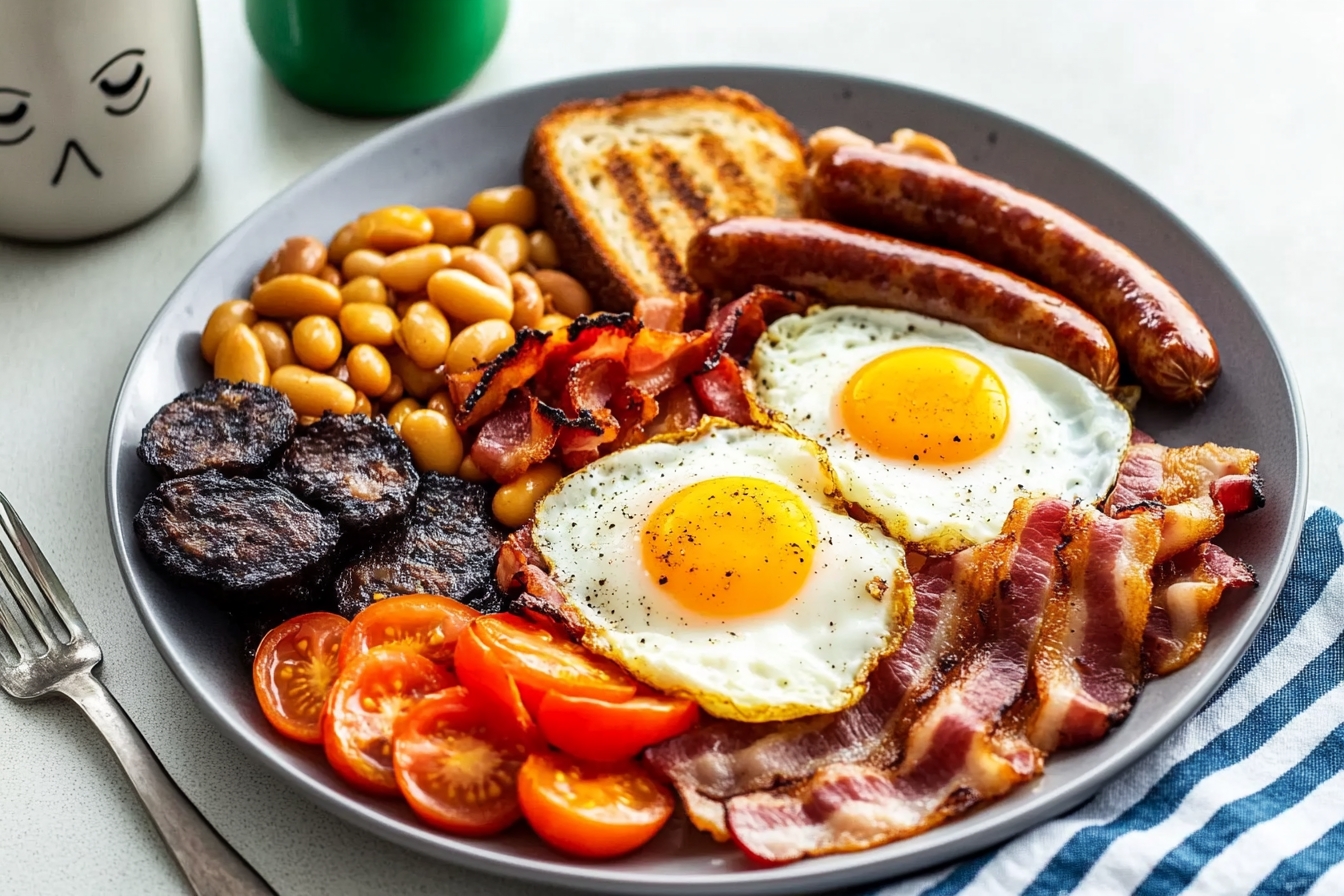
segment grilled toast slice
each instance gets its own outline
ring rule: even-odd
[[[540,121],[532,135],[524,166],[524,182],[536,192],[542,224],[552,235],[567,269],[588,288],[601,308],[629,311],[640,297],[699,294],[684,265],[689,240],[706,225],[737,215],[800,216],[806,176],[806,148],[791,123],[753,96],[737,90],[692,88],[639,91],[608,99],[576,101],[559,106]]]

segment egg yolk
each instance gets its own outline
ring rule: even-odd
[[[995,371],[977,358],[962,351],[939,346],[920,346],[896,350],[867,363],[850,378],[840,397],[841,416],[848,434],[867,450],[887,458],[934,464],[964,463],[982,455],[1001,444],[1008,422],[1009,410],[1006,389]]]
[[[799,592],[810,574],[818,541],[816,522],[810,510],[796,493],[776,483],[752,477],[721,477],[694,483],[666,498],[651,515],[642,532],[643,566],[661,590],[685,608],[708,617],[734,617],[764,612],[784,605]]]

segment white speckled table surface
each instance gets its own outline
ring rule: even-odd
[[[909,83],[982,104],[1042,128],[1105,161],[1168,205],[1211,245],[1255,297],[1295,369],[1312,439],[1312,495],[1344,507],[1344,473],[1333,466],[1331,445],[1344,439],[1337,393],[1343,379],[1344,180],[1338,160],[1344,143],[1344,6],[1333,0],[1277,3],[1142,0],[1121,4],[971,0],[941,2],[683,0],[676,2],[514,0],[512,19],[494,59],[463,95],[471,98],[542,80],[605,69],[677,63],[753,62],[847,71]],[[302,107],[268,78],[247,37],[240,0],[201,0],[208,127],[201,175],[180,199],[159,217],[116,237],[67,248],[0,244],[0,487],[23,514],[105,649],[103,677],[177,780],[218,829],[284,894],[432,893],[487,894],[552,892],[442,865],[374,838],[315,808],[240,753],[207,722],[159,658],[132,608],[113,559],[104,508],[104,444],[116,388],[140,335],[173,287],[220,237],[292,180],[391,123],[334,118]],[[185,884],[94,729],[65,701],[20,704],[0,698],[0,894],[185,893]]]

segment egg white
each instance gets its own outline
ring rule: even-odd
[[[638,679],[662,691],[693,697],[712,715],[747,721],[781,720],[843,709],[860,699],[866,677],[881,656],[897,648],[911,616],[912,594],[902,546],[875,527],[849,517],[818,447],[782,432],[709,423],[687,438],[655,440],[601,458],[561,481],[538,505],[531,538],[550,565],[552,578],[585,627],[584,645],[616,661]],[[815,518],[818,542],[809,579],[795,597],[777,609],[748,616],[712,618],[688,611],[663,592],[643,564],[641,534],[647,520],[666,498],[694,482],[725,476],[755,477],[784,486],[800,497]]]
[[[1017,496],[1052,495],[1094,502],[1104,497],[1113,483],[1133,426],[1127,412],[1091,381],[1051,358],[994,343],[966,327],[917,314],[887,309],[835,306],[776,320],[757,343],[750,367],[757,401],[801,434],[817,440],[825,449],[844,496],[881,521],[890,534],[928,553],[947,553],[998,536]],[[1005,386],[1009,404],[1008,427],[998,447],[964,464],[941,465],[893,459],[871,453],[846,433],[839,399],[849,379],[867,363],[894,350],[917,346],[946,346],[972,355],[994,370]]]

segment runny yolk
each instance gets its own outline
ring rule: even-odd
[[[711,617],[737,617],[768,611],[784,605],[801,590],[810,573],[818,540],[815,518],[798,495],[784,486],[759,478],[728,476],[696,482],[667,497],[655,510],[642,530],[643,565],[662,591],[688,610]]]
[[[959,350],[937,346],[918,346],[894,351],[870,361],[850,378],[840,397],[842,419],[849,435],[867,450],[887,458],[931,464],[950,464],[968,462],[1000,445],[1008,424],[1009,410],[1006,389],[995,371],[977,358]]]

